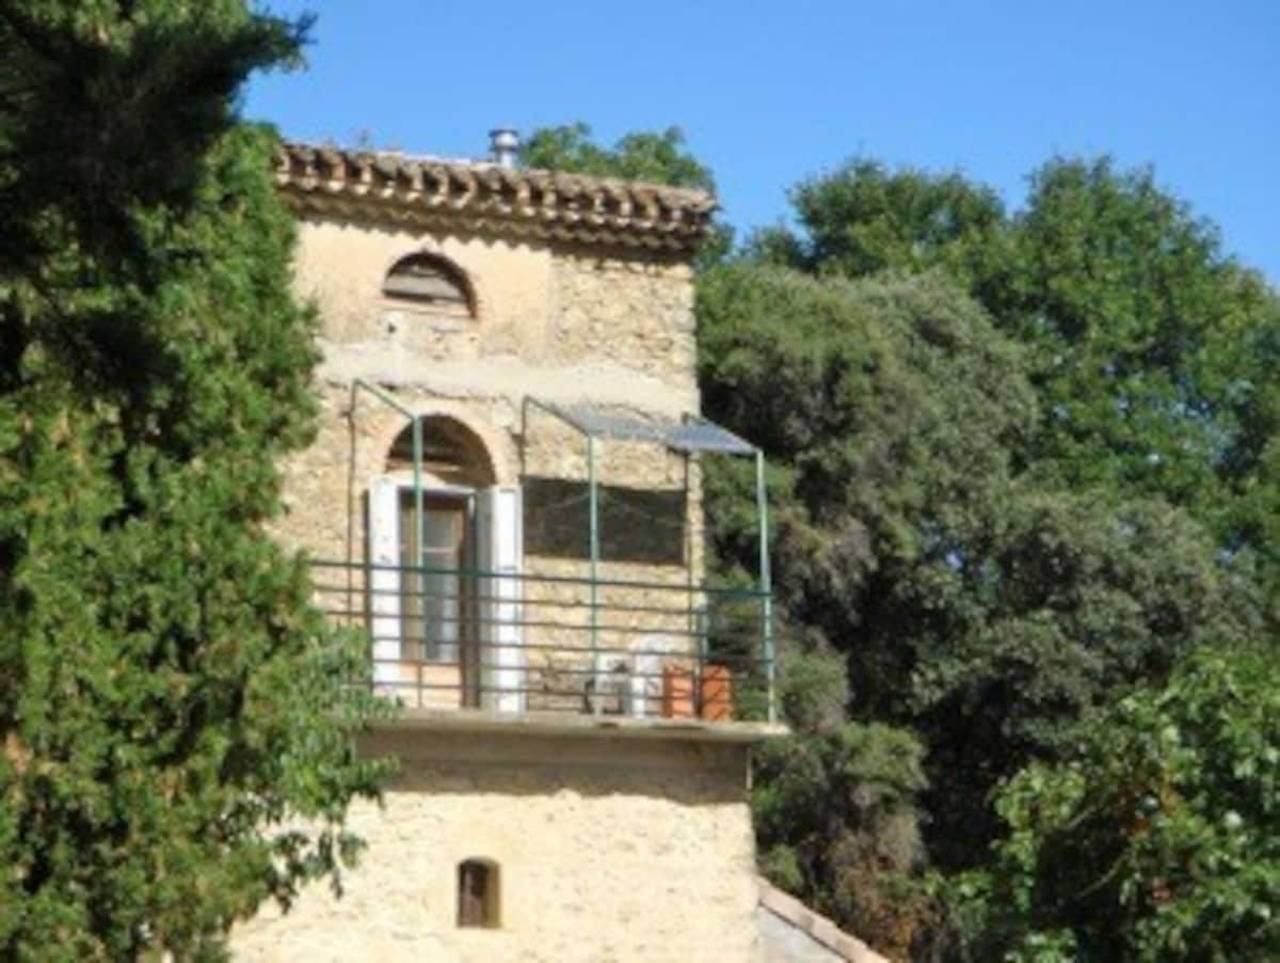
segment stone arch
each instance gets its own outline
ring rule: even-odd
[[[491,450],[482,437],[465,422],[449,414],[437,413],[420,416],[422,445],[422,465],[424,473],[446,484],[480,488],[496,484],[498,478]],[[414,464],[414,431],[412,423],[405,425],[393,439],[387,451],[385,469],[387,473],[412,472]]]
[[[479,302],[475,285],[470,275],[454,261],[440,253],[421,249],[400,256],[385,271],[381,289],[383,296],[396,303],[449,316],[478,318]]]
[[[495,485],[513,485],[519,483],[518,460],[514,439],[509,432],[495,424],[486,406],[412,392],[393,391],[398,401],[424,421],[424,430],[429,422],[438,419],[456,423],[464,434],[470,437],[473,444],[483,446]],[[373,474],[386,472],[394,447],[402,435],[411,441],[411,421],[403,415],[380,406],[368,405],[362,399],[360,408],[371,417],[360,444],[365,454],[361,462]],[[412,471],[412,463],[405,463],[402,470]]]
[[[466,286],[470,299],[470,319],[481,322],[492,316],[491,298],[482,272],[467,264],[467,252],[446,250],[446,246],[435,239],[422,238],[415,249],[401,252],[384,264],[384,278],[390,274],[398,264],[414,257],[422,257],[448,267]],[[384,294],[383,298],[390,302],[395,302]]]

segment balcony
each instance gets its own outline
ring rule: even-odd
[[[770,594],[758,588],[701,585],[683,581],[610,579],[470,569],[312,561],[318,604],[334,624],[367,632],[373,659],[372,682],[376,692],[414,710],[482,710],[503,715],[608,717],[617,720],[681,720],[701,723],[772,722],[776,716]]]

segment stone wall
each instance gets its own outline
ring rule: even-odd
[[[392,383],[433,384],[442,390],[630,403],[652,410],[676,413],[697,409],[692,271],[685,262],[638,253],[623,260],[574,249],[473,237],[436,236],[372,225],[307,219],[300,226],[295,275],[299,294],[314,301],[319,310],[325,373],[346,381],[356,376]],[[475,294],[475,319],[440,314],[382,296],[381,286],[386,273],[400,258],[420,251],[448,259],[466,275]]]
[[[350,388],[355,378],[374,383],[414,413],[450,415],[470,427],[488,448],[499,484],[518,484],[522,475],[586,480],[585,443],[580,435],[535,410],[527,433],[525,399],[621,406],[671,417],[698,410],[690,270],[686,264],[639,257],[620,261],[537,245],[458,237],[433,238],[379,226],[310,221],[301,224],[296,273],[298,290],[318,307],[323,358],[317,377],[322,406],[317,440],[285,466],[287,516],[278,527],[280,537],[321,557],[362,558],[354,533],[361,527],[359,500],[370,479],[383,471],[389,447],[407,419],[363,392],[353,399]],[[476,293],[476,318],[437,315],[383,297],[380,288],[385,272],[402,256],[423,250],[446,257],[467,274]],[[671,490],[684,486],[683,459],[650,446],[601,444],[598,473],[603,484]],[[698,512],[696,467],[690,513]]]
[[[319,428],[314,444],[284,465],[286,514],[274,531],[284,542],[323,560],[358,564],[366,559],[366,498],[370,480],[386,471],[387,453],[408,419],[365,391],[351,392],[355,378],[375,384],[410,412],[451,417],[469,427],[487,450],[497,484],[514,485],[527,478],[573,481],[585,499],[587,471],[585,438],[561,422],[526,403],[526,399],[619,406],[672,418],[698,410],[691,273],[687,264],[639,255],[621,260],[578,250],[471,237],[431,237],[386,227],[310,219],[301,225],[296,277],[300,293],[314,301],[320,315]],[[651,648],[687,653],[694,647],[690,631],[703,600],[685,590],[703,571],[700,465],[653,445],[609,441],[597,443],[597,479],[616,490],[605,513],[603,581],[645,581],[658,588],[606,588],[597,600],[616,608],[597,646],[618,651]],[[547,669],[546,689],[560,688],[585,666],[565,665],[541,645],[585,650],[589,645],[590,591],[580,584],[530,584],[526,593],[528,618],[568,623],[569,628],[528,630],[529,666]],[[475,293],[475,318],[439,315],[385,298],[380,287],[389,267],[417,250],[445,257],[465,272]],[[585,579],[590,573],[587,553],[535,551],[524,558],[527,574]],[[334,569],[325,582],[349,588],[337,608],[357,615],[367,604],[359,574]],[[586,541],[585,510],[556,518],[569,529],[540,543]],[[547,696],[542,708],[570,708],[581,699]],[[666,501],[626,496],[626,491],[671,497]],[[544,519],[525,517],[546,536]]]
[[[498,728],[478,729],[487,713],[438,712],[430,730],[421,711],[413,728],[380,732],[365,749],[399,756],[405,768],[381,805],[355,807],[349,825],[369,843],[360,866],[346,876],[343,900],[312,886],[287,916],[268,910],[236,930],[233,957],[246,961],[544,961],[548,963],[713,960],[755,963],[759,955],[753,837],[746,797],[746,748],[761,732],[746,726],[733,738],[696,723],[570,716],[554,734],[532,716],[506,715]],[[590,251],[455,235],[433,237],[390,227],[311,219],[301,224],[297,287],[318,308],[323,359],[316,376],[321,409],[316,442],[284,465],[286,513],[274,530],[282,541],[319,559],[359,563],[366,561],[366,497],[407,417],[352,386],[359,379],[372,383],[414,415],[450,417],[470,429],[485,448],[497,484],[514,485],[533,477],[580,484],[587,479],[584,438],[545,415],[530,414],[525,399],[622,407],[671,418],[698,411],[691,271],[685,262],[638,254],[622,259]],[[678,663],[692,656],[687,585],[700,581],[703,568],[700,470],[660,447],[607,441],[599,445],[596,476],[604,487],[653,494],[690,491],[677,502],[635,500],[625,540],[605,532],[601,580],[652,582],[649,588],[608,587],[602,645],[625,652],[656,644]],[[420,250],[445,257],[466,274],[474,291],[474,317],[433,312],[383,298],[381,280],[398,259]],[[526,629],[528,684],[555,688],[566,671],[581,681],[599,671],[580,626]],[[501,920],[494,930],[458,927],[457,866],[470,858],[496,862],[501,876]],[[523,563],[529,575],[586,578],[588,559],[553,547],[573,540],[571,533],[552,533]],[[536,618],[537,604],[559,601],[580,622],[589,616],[585,586],[529,585],[525,617]],[[367,603],[358,570],[333,569],[322,578],[340,590],[327,598],[360,622]],[[528,708],[585,708],[580,697],[546,694]],[[582,654],[567,667],[538,645]]]
[[[591,360],[603,357],[644,372],[673,385],[685,387],[697,381],[692,272],[683,265],[675,267],[638,260],[563,254],[553,260],[552,273],[556,309],[552,327],[553,353],[565,360]]]
[[[238,961],[371,961],[615,963],[703,960],[749,963],[758,959],[753,837],[745,793],[745,746],[587,735],[513,733],[382,733],[370,750],[395,752],[405,764],[382,809],[366,805],[353,814],[352,825],[369,843],[359,867],[344,878],[346,893],[341,900],[314,886],[286,916],[270,910],[235,931],[232,956]],[[465,859],[493,860],[500,868],[500,926],[490,930],[457,927],[457,865]]]

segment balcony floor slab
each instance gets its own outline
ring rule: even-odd
[[[754,722],[712,722],[696,719],[640,718],[630,716],[528,712],[524,713],[503,712],[480,709],[443,709],[403,708],[394,719],[378,723],[379,730],[466,734],[544,737],[561,736],[610,740],[661,741],[731,744],[750,746],[771,738],[788,735],[790,730],[785,725]]]

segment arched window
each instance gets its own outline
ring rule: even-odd
[[[467,317],[474,316],[474,296],[466,275],[447,259],[424,253],[415,253],[402,258],[391,268],[383,282],[382,291],[387,298],[446,314]]]
[[[422,419],[422,468],[439,482],[476,488],[492,485],[495,480],[492,465],[484,442],[469,428],[461,422],[447,416],[429,416]],[[387,471],[409,471],[413,468],[414,453],[412,424],[402,430],[393,443],[389,452],[386,465]]]
[[[477,643],[481,624],[476,622],[478,587],[472,572],[485,556],[477,557],[478,540],[488,534],[479,527],[484,513],[475,510],[476,493],[489,488],[495,481],[491,460],[481,439],[460,421],[444,415],[422,417],[421,499],[411,484],[414,460],[413,425],[406,425],[391,446],[385,466],[392,488],[371,502],[370,515],[375,542],[383,532],[391,552],[379,562],[398,566],[380,589],[385,600],[394,581],[400,617],[398,659],[453,664],[470,663],[465,676],[470,687],[464,694],[461,678],[449,694],[469,704],[478,698]],[[383,636],[397,634],[391,626],[383,626]]]
[[[458,927],[497,928],[500,924],[500,872],[498,864],[492,860],[472,858],[459,863],[457,872],[458,904],[457,923]]]

